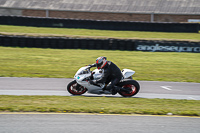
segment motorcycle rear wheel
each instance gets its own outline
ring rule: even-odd
[[[138,82],[134,80],[126,80],[128,81],[124,81],[119,84],[119,86],[123,88],[124,89],[129,90],[127,91],[120,90],[118,93],[122,96],[125,97],[131,97],[135,95],[139,92],[140,88],[140,86]]]
[[[77,80],[75,80],[71,82],[67,85],[67,89],[70,94],[75,95],[80,95],[84,94],[87,90],[88,89],[80,85],[75,81]]]

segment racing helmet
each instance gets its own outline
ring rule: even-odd
[[[96,63],[97,69],[100,69],[104,68],[107,63],[107,58],[102,56],[103,57],[99,57],[96,59]]]

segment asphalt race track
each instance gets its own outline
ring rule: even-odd
[[[46,114],[39,114],[0,114],[0,133],[199,133],[200,131],[200,118],[190,117],[177,117],[155,116],[140,116],[118,115],[99,115],[91,114],[93,115],[79,114]]]
[[[49,95],[68,96],[72,96],[66,91],[66,87],[69,82],[73,80],[74,79],[56,78],[27,78],[7,77],[0,77],[0,95]],[[200,83],[175,82],[169,82],[149,81],[138,81],[141,87],[140,92],[135,96],[133,97],[146,98],[156,98],[175,99],[181,99],[196,100],[200,100]],[[105,96],[118,97],[122,97],[119,95],[101,95],[91,94],[85,93],[84,96]]]

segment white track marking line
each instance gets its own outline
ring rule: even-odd
[[[188,97],[189,99],[196,100],[196,99],[192,97]]]
[[[172,87],[170,86],[159,86],[162,88],[168,90],[173,90],[168,87]]]

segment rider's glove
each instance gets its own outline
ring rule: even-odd
[[[92,64],[87,65],[91,67],[96,67],[96,63],[94,64],[90,65]]]
[[[89,83],[92,84],[96,84],[96,80],[90,80]]]

